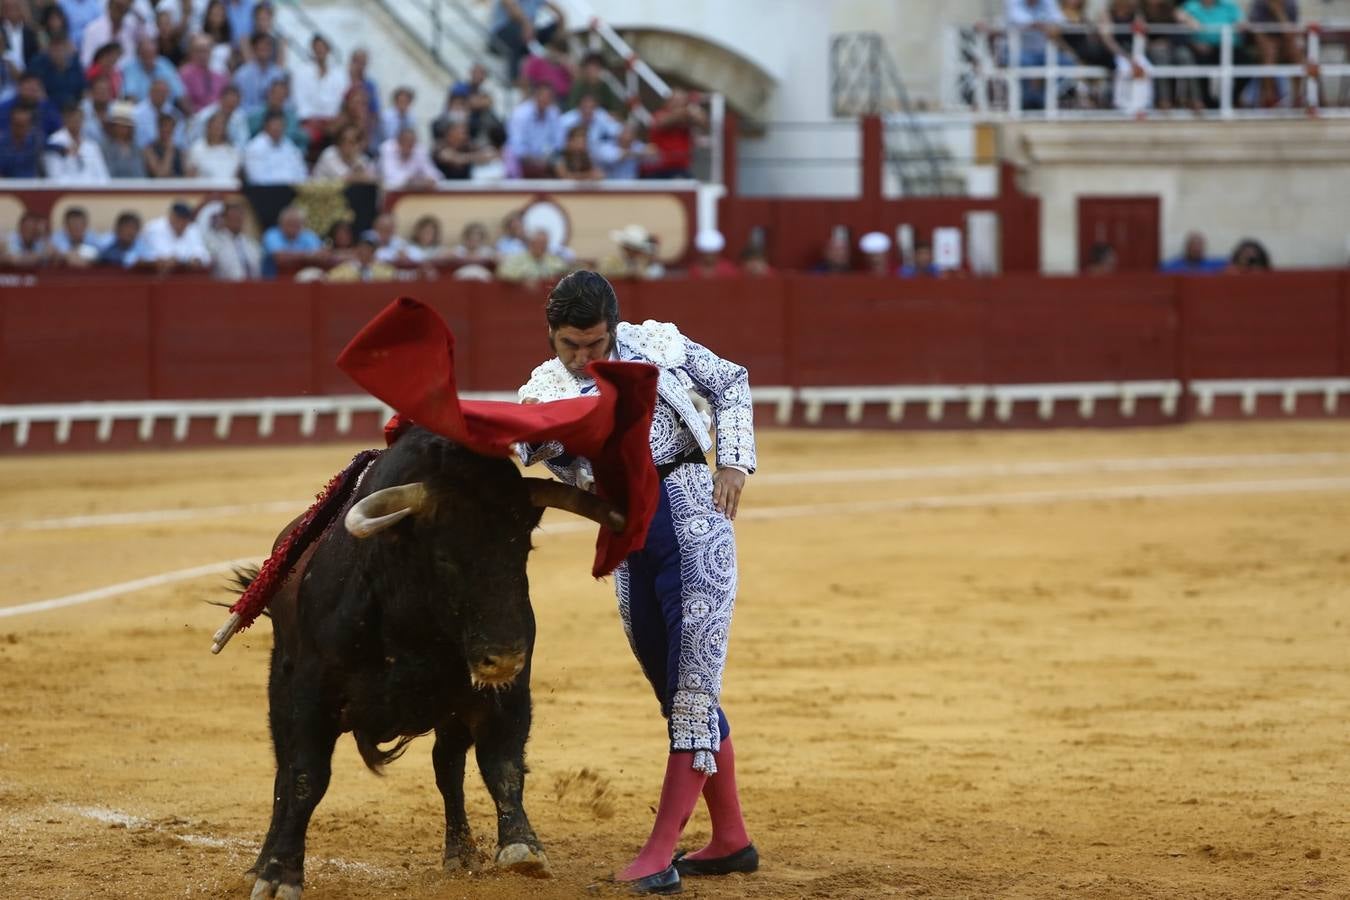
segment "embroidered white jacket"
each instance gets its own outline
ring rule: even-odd
[[[746,368],[720,358],[705,347],[683,336],[673,324],[648,320],[640,325],[620,322],[615,333],[618,359],[651,363],[660,369],[657,388],[659,399],[667,404],[706,453],[713,446],[709,425],[716,425],[718,467],[738,467],[752,474],[756,467],[752,400]],[[581,384],[556,357],[538,366],[518,393],[521,400],[532,399],[545,402],[581,396]],[[526,465],[555,459],[566,452],[560,444],[553,442],[543,445],[522,447],[522,460]],[[576,484],[579,472],[577,466],[562,467],[551,463],[551,470]],[[705,405],[712,414],[699,409]]]

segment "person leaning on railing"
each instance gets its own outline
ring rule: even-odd
[[[1217,65],[1221,61],[1223,26],[1236,29],[1243,20],[1242,10],[1235,0],[1187,0],[1177,12],[1180,20],[1196,32],[1188,37],[1189,48],[1196,63],[1203,65]],[[1250,55],[1243,45],[1235,31],[1233,43],[1233,62],[1240,65],[1250,60]],[[1202,80],[1198,82],[1198,90],[1209,106],[1217,105],[1217,101],[1208,95],[1209,88],[1206,81]]]
[[[306,227],[304,209],[294,204],[282,210],[278,218],[278,223],[265,232],[261,243],[263,251],[263,277],[276,277],[279,267],[291,270],[321,262],[325,255],[322,241],[315,232]]]
[[[1061,29],[1066,20],[1057,0],[1006,0],[1006,17],[1009,26],[1019,32],[1020,50],[1016,63],[1019,67],[1040,67],[1046,64],[1048,54],[1053,46],[1058,65],[1073,66],[1077,61],[1065,42]],[[1022,82],[1022,107],[1028,109],[1045,108],[1045,80],[1027,79]]]
[[[1277,33],[1253,32],[1252,38],[1261,65],[1292,64],[1303,64],[1304,58],[1297,32],[1290,30]],[[1298,0],[1252,0],[1248,19],[1254,24],[1292,26],[1299,22]],[[1279,101],[1276,81],[1272,78],[1261,78],[1259,105],[1263,107],[1274,107]],[[1294,98],[1303,97],[1304,79],[1296,78],[1294,88]]]
[[[555,33],[565,32],[565,14],[559,5],[549,0],[496,0],[490,25],[493,41],[489,48],[494,53],[504,49],[510,80],[515,81],[518,75],[521,61],[529,52],[531,43],[549,44]],[[536,28],[535,21],[540,11],[546,8],[556,16],[556,22],[541,28]]]
[[[374,164],[364,153],[365,142],[361,130],[353,125],[345,125],[336,136],[336,140],[321,152],[312,171],[312,178],[316,180],[336,180],[352,183],[375,183],[378,179],[378,173]]]

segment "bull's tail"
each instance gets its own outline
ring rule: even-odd
[[[256,565],[240,565],[232,568],[231,575],[227,582],[227,590],[236,595],[242,595],[258,576],[260,567]],[[204,601],[208,604],[224,608],[229,608],[234,604],[227,602],[213,599]],[[270,617],[270,613],[265,609],[261,615]]]
[[[241,596],[258,576],[261,568],[256,565],[239,565],[232,568],[231,577],[228,582],[230,591]]]
[[[382,750],[379,746],[379,741],[368,733],[357,730],[353,734],[358,750],[364,762],[371,771],[378,775],[383,775],[383,768],[390,763],[401,757],[410,743],[414,740],[416,736],[401,736],[388,750]]]
[[[383,451],[367,450],[357,454],[349,465],[330,480],[315,502],[274,547],[271,554],[261,567],[249,576],[248,583],[236,602],[230,606],[231,616],[213,637],[212,653],[218,653],[234,634],[247,628],[267,607],[276,592],[289,576],[305,552],[326,530],[336,518],[359,484],[361,475]],[[236,572],[236,581],[242,581],[242,575]]]

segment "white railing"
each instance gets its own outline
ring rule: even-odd
[[[1060,95],[1067,85],[1115,80],[1119,90],[1139,84],[1147,85],[1146,97],[1159,80],[1197,80],[1210,82],[1218,108],[1176,110],[1177,115],[1227,119],[1316,114],[1332,116],[1350,116],[1350,107],[1327,104],[1323,92],[1324,79],[1341,79],[1342,95],[1350,77],[1350,61],[1327,61],[1327,33],[1343,34],[1344,40],[1333,42],[1343,47],[1350,41],[1350,22],[1190,27],[1185,25],[1155,25],[1138,22],[1133,26],[1117,26],[1110,30],[1118,47],[1129,54],[1116,56],[1116,67],[1060,63],[1061,43],[1033,28],[1019,29],[1002,24],[952,28],[949,32],[943,100],[947,109],[971,109],[983,117],[1038,118],[1139,118],[1164,114],[1137,99],[1111,108],[1066,107]],[[1153,64],[1147,54],[1150,37],[1193,38],[1202,33],[1218,34],[1218,61],[1191,65]],[[1234,101],[1234,86],[1243,79],[1290,79],[1303,82],[1303,97],[1292,97],[1291,108],[1239,108]],[[1238,62],[1237,49],[1248,34],[1294,35],[1301,44],[1300,62],[1269,64]],[[1020,65],[1026,37],[1032,33],[1047,46],[1042,65]],[[1026,83],[1036,83],[1045,100],[1042,108],[1028,109],[1024,103]],[[1060,36],[1101,36],[1101,30],[1090,25],[1061,26]]]
[[[1350,392],[1350,378],[1324,378],[1179,380],[972,385],[868,385],[829,387],[756,387],[753,392],[755,407],[770,407],[777,426],[821,424],[828,409],[842,410],[846,424],[862,424],[866,409],[884,410],[889,423],[900,426],[917,409],[928,423],[950,427],[1009,423],[1019,408],[1047,423],[1067,409],[1086,425],[1105,417],[1114,421],[1135,418],[1144,402],[1169,419],[1189,411],[1199,419],[1214,416],[1217,400],[1236,400],[1240,415],[1250,417],[1277,402],[1282,415],[1298,414],[1301,400],[1304,414],[1344,415]],[[234,435],[265,439],[275,435],[277,419],[296,420],[300,437],[317,436],[320,418],[331,419],[336,436],[352,435],[354,415],[378,414],[381,422],[394,411],[376,398],[356,395],[192,401],[176,400],[17,405],[0,406],[0,429],[13,426],[5,445],[21,450],[31,444],[33,427],[50,429],[52,444],[68,445],[74,425],[94,422],[96,443],[109,443],[116,423],[135,422],[138,441],[151,442],[166,424],[174,442],[187,441],[193,421],[210,421],[214,439],[227,442]],[[515,402],[515,392],[465,392],[463,398]]]

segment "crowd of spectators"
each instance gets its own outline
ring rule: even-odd
[[[823,247],[820,259],[810,271],[822,275],[867,274],[882,277],[917,279],[962,277],[967,273],[961,266],[938,265],[931,242],[919,239],[910,248],[898,248],[888,235],[882,232],[866,232],[857,241],[855,254],[846,235],[841,231],[830,238]],[[1181,275],[1203,275],[1268,271],[1273,267],[1269,254],[1259,241],[1249,238],[1239,241],[1228,257],[1213,257],[1208,254],[1206,237],[1197,231],[1185,236],[1182,253],[1164,261],[1159,268],[1159,272]],[[1100,242],[1090,246],[1080,268],[1087,275],[1110,275],[1119,271],[1119,259],[1115,248],[1108,243]]]
[[[736,261],[727,254],[725,236],[710,228],[697,233],[687,265],[674,269],[663,263],[658,236],[636,223],[609,232],[612,251],[597,258],[581,258],[546,229],[530,227],[519,210],[506,215],[493,233],[484,222],[469,222],[455,235],[447,235],[439,218],[425,214],[405,228],[388,212],[376,215],[369,229],[357,233],[350,219],[341,219],[322,235],[308,226],[306,210],[296,203],[282,209],[275,225],[262,231],[260,241],[251,236],[248,207],[241,199],[213,200],[195,208],[179,200],[171,203],[165,215],[146,221],[131,211],[118,216],[111,234],[95,233],[87,211],[77,206],[65,207],[58,226],[49,230],[45,217],[25,212],[0,249],[0,263],[10,270],[76,270],[97,267],[150,272],[197,273],[228,281],[285,278],[302,280],[369,281],[442,277],[536,283],[554,280],[579,267],[593,268],[613,279],[659,280],[666,277],[727,278],[773,274],[761,235],[753,235]],[[963,278],[970,273],[958,262],[938,263],[932,243],[922,237],[901,248],[885,232],[865,232],[854,244],[841,227],[827,240],[811,273],[824,276],[856,274],[911,279]],[[1205,235],[1195,231],[1186,235],[1181,253],[1163,262],[1158,271],[1169,274],[1198,275],[1268,271],[1273,267],[1268,250],[1255,239],[1242,239],[1226,257],[1209,256]],[[1110,275],[1120,269],[1117,251],[1109,243],[1092,244],[1080,265],[1085,275]]]
[[[1247,25],[1266,26],[1296,25],[1300,20],[1299,0],[1247,0],[1245,6],[1233,0],[1005,0],[1007,25],[1020,31],[1017,65],[1043,67],[1053,52],[1058,66],[1102,67],[1104,78],[1096,80],[1062,79],[1055,87],[1060,107],[1115,107],[1137,111],[1144,108],[1205,110],[1221,104],[1210,78],[1165,78],[1152,75],[1154,66],[1218,66],[1221,56],[1222,28],[1236,28],[1231,61],[1236,65],[1305,64],[1302,36],[1294,31],[1252,30]],[[1305,102],[1305,78],[1236,77],[1231,101],[1235,106],[1266,107]],[[1021,83],[1022,108],[1043,109],[1046,101],[1046,80],[1028,79]],[[1137,50],[1132,33],[1139,28],[1146,37]]]
[[[508,61],[525,98],[511,110],[497,110],[485,68],[476,64],[466,80],[449,86],[442,111],[429,123],[416,120],[413,89],[397,85],[385,95],[368,72],[369,53],[358,47],[341,63],[324,35],[315,34],[304,52],[287,49],[275,30],[272,3],[258,0],[0,0],[0,178],[43,178],[68,184],[102,184],[122,178],[241,178],[249,184],[293,184],[313,179],[375,182],[389,190],[422,188],[443,180],[520,178],[607,179],[690,177],[695,140],[708,126],[705,110],[686,92],[675,90],[644,127],[611,88],[604,57],[593,53],[577,63],[569,56],[563,34],[536,34],[512,17],[542,5],[524,0],[497,0],[507,44],[521,53]],[[527,49],[537,38],[548,41],[536,56]]]
[[[673,274],[711,278],[766,275],[772,272],[758,244],[746,250],[738,265],[724,256],[725,238],[713,229],[697,234],[693,259],[687,268],[668,271],[659,259],[659,239],[637,223],[611,232],[612,254],[584,260],[544,229],[528,227],[521,212],[511,212],[500,222],[495,239],[485,222],[469,222],[455,235],[445,235],[441,220],[425,214],[405,230],[388,211],[375,216],[370,228],[358,233],[349,218],[338,221],[322,236],[308,225],[306,209],[296,202],[280,210],[276,223],[255,240],[249,227],[250,208],[240,199],[211,200],[196,208],[183,201],[172,201],[164,215],[144,223],[137,213],[122,212],[109,234],[95,233],[86,209],[70,205],[61,212],[59,225],[50,229],[44,216],[26,211],[0,250],[0,263],[12,271],[114,269],[142,272],[207,275],[226,281],[289,278],[300,280],[370,281],[442,277],[534,283],[551,280],[580,267],[596,268],[613,278],[658,279]]]

